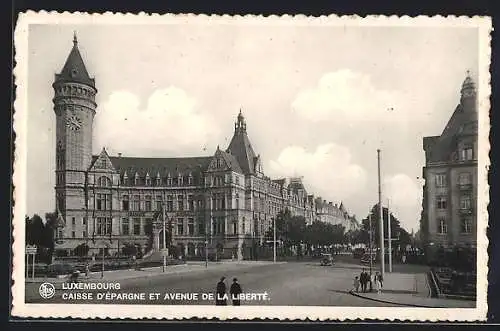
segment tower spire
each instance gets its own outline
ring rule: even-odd
[[[74,47],[75,45],[76,47],[78,43],[76,31],[74,31],[73,40]]]

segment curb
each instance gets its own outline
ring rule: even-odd
[[[358,294],[353,292],[352,289],[348,291],[351,295],[367,300],[375,301],[377,302],[393,304],[403,306],[409,307],[428,308],[439,308],[441,307],[430,306],[413,304],[409,304],[398,302],[391,301],[374,298],[369,297]]]

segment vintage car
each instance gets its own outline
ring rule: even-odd
[[[333,254],[322,254],[321,263],[320,261],[321,266],[333,266],[335,264],[334,259],[332,255]]]

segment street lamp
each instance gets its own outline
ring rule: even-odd
[[[163,261],[163,272],[167,271],[166,270],[167,259],[166,252],[166,223],[165,206],[162,206],[162,213],[163,213],[162,217],[163,221],[163,230],[162,234],[163,238]]]

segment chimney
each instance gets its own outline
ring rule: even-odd
[[[332,202],[329,202],[330,207],[332,204]]]
[[[118,154],[118,157],[121,157],[122,155],[122,153],[120,151]]]

